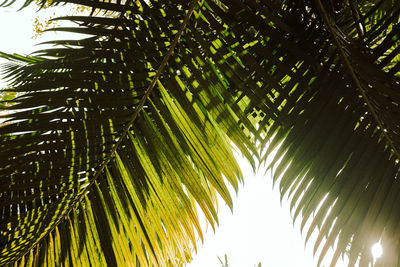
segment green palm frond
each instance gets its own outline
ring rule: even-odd
[[[200,71],[200,62],[181,69],[182,73],[176,73],[173,66],[192,59],[176,57],[158,79],[153,78],[185,16],[187,5],[175,5],[155,11],[144,3],[128,5],[92,2],[92,8],[107,7],[116,11],[125,10],[119,17],[73,17],[68,19],[85,23],[87,27],[62,29],[94,36],[78,41],[56,41],[57,47],[38,52],[38,57],[44,60],[28,64],[11,64],[5,69],[14,79],[13,84],[18,95],[5,118],[7,123],[1,127],[2,181],[2,264],[19,259],[23,254],[25,264],[35,261],[51,263],[50,259],[58,258],[60,262],[72,264],[76,260],[85,265],[107,264],[111,266],[139,262],[143,265],[175,265],[189,260],[191,247],[196,247],[196,234],[202,236],[196,209],[197,204],[212,225],[217,222],[216,205],[216,192],[232,207],[226,181],[237,189],[241,173],[231,151],[225,132],[251,160],[255,149],[237,122],[239,118],[232,109],[241,110],[237,104],[227,105],[220,96],[224,91],[214,71],[202,77],[194,78],[191,73]],[[203,88],[198,86],[214,74],[216,84]],[[157,82],[157,90],[143,97],[152,80]],[[25,61],[29,58],[7,55],[12,59]],[[170,12],[175,15],[169,19],[163,12]],[[132,116],[137,116],[132,125]]]
[[[196,235],[202,235],[195,206],[200,208],[212,225],[218,221],[215,204],[217,192],[231,206],[227,182],[236,188],[241,176],[228,141],[232,141],[252,164],[257,157],[264,163],[273,151],[274,181],[279,181],[281,194],[290,198],[294,219],[300,216],[307,240],[314,231],[318,233],[315,247],[321,262],[330,246],[334,248],[332,267],[340,256],[348,252],[351,264],[363,266],[372,261],[370,250],[372,244],[381,239],[386,256],[376,262],[377,266],[399,266],[399,212],[396,204],[400,195],[399,175],[400,127],[399,63],[398,54],[400,5],[395,1],[321,1],[231,0],[198,2],[168,63],[162,72],[157,71],[164,60],[190,8],[188,1],[91,1],[69,0],[63,2],[85,5],[93,9],[95,16],[68,16],[57,19],[75,22],[81,26],[59,28],[54,30],[86,34],[84,39],[48,42],[55,47],[39,51],[32,57],[1,55],[18,62],[8,64],[5,69],[18,95],[4,116],[8,123],[0,127],[1,167],[1,264],[19,260],[21,266],[35,262],[93,265],[139,264],[146,266],[179,265],[189,260],[191,246],[195,247]],[[151,94],[147,89],[152,80],[156,84]],[[114,12],[107,17],[104,12]]]

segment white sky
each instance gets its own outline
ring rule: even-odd
[[[219,213],[220,224],[214,235],[211,227],[207,232],[204,244],[199,244],[198,254],[194,256],[193,261],[187,266],[194,267],[214,266],[220,267],[221,265],[217,257],[224,259],[224,254],[227,254],[229,267],[252,267],[261,262],[262,266],[273,267],[304,267],[317,266],[317,257],[313,258],[312,241],[306,247],[300,231],[299,219],[294,226],[289,210],[289,204],[284,197],[281,206],[278,187],[272,188],[272,179],[269,172],[264,176],[264,171],[262,167],[255,175],[245,159],[237,157],[244,175],[244,185],[240,187],[238,195],[234,200],[234,209],[232,214],[229,208],[221,202]],[[338,267],[346,266],[343,262],[339,262]]]
[[[293,225],[288,204],[285,199],[281,207],[278,190],[272,190],[272,181],[268,174],[264,177],[262,167],[257,175],[253,174],[250,166],[244,160],[239,159],[245,179],[245,187],[241,186],[237,199],[232,191],[234,198],[234,210],[232,214],[227,206],[221,201],[219,213],[220,223],[215,235],[210,227],[205,237],[205,241],[203,245],[199,243],[198,248],[198,253],[188,267],[217,267],[221,266],[217,257],[224,258],[224,254],[228,254],[228,262],[230,267],[240,267],[255,266],[261,261],[262,266],[283,267],[305,267],[316,266],[317,261],[313,258],[312,249],[312,242],[305,247],[304,240],[301,235],[298,223]],[[44,39],[39,37],[36,41],[31,38],[34,34],[32,25],[35,15],[33,6],[16,13],[17,4],[10,8],[0,8],[0,51],[11,53],[27,53],[39,49],[32,46]],[[46,39],[60,37],[53,34],[48,34]],[[5,84],[0,80],[0,89]],[[336,266],[346,266],[343,262]]]
[[[33,20],[33,10],[30,8],[19,12],[15,12],[16,7],[10,8],[0,8],[0,51],[8,53],[18,52],[19,53],[26,53],[32,51],[33,45],[36,43],[30,38],[33,34],[33,28],[32,24]],[[4,87],[5,83],[0,78],[0,88]],[[0,59],[0,63],[4,63],[4,60]]]

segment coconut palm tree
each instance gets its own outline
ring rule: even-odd
[[[216,194],[232,207],[227,182],[236,189],[243,177],[234,158],[232,144],[254,165],[265,162],[270,153],[276,153],[268,168],[272,168],[282,196],[290,198],[294,218],[300,217],[307,240],[313,232],[318,232],[315,248],[321,261],[331,246],[335,252],[331,260],[333,266],[341,255],[348,252],[350,265],[366,266],[373,261],[370,250],[372,244],[381,240],[386,255],[376,262],[376,266],[400,266],[400,210],[397,203],[400,197],[399,166],[400,154],[400,97],[398,52],[400,3],[392,0],[369,1],[307,0],[300,1],[270,0],[167,0],[103,1],[63,0],[51,4],[70,3],[87,6],[93,10],[92,16],[64,16],[56,20],[74,22],[74,26],[60,27],[55,30],[83,34],[81,40],[60,40],[48,42],[52,47],[41,50],[30,56],[1,54],[10,60],[4,69],[15,96],[3,117],[8,122],[0,127],[0,200],[0,264],[38,265],[179,266],[190,260],[191,248],[196,248],[196,236],[202,237],[198,209],[213,227],[217,223]],[[11,4],[13,0],[5,0],[3,4]]]

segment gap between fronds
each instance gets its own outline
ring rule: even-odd
[[[95,171],[93,177],[90,182],[76,198],[71,204],[69,208],[64,212],[50,229],[47,233],[37,240],[21,257],[22,257],[37,245],[44,238],[58,226],[66,215],[67,217],[71,211],[75,208],[77,204],[81,202],[86,194],[91,188],[106,166],[113,158],[123,139],[125,138],[138,115],[143,108],[146,101],[150,95],[155,86],[156,82],[158,81],[161,74],[167,64],[170,57],[173,53],[175,47],[183,33],[187,25],[196,5],[200,0],[192,0],[189,7],[188,11],[179,29],[174,38],[173,42],[170,47],[167,53],[163,59],[157,71],[150,84],[146,90],[137,107],[135,111],[131,117],[129,121],[121,133],[115,140],[117,140],[113,147],[109,153],[99,167]]]
[[[400,154],[393,142],[386,131],[381,120],[379,118],[370,101],[357,76],[356,75],[354,70],[350,62],[345,53],[343,48],[338,39],[331,24],[327,13],[321,1],[322,0],[316,0],[317,3],[321,11],[323,19],[328,28],[339,51],[340,56],[344,62],[346,67],[350,73],[351,76],[357,88],[360,92],[370,111],[373,117],[377,123],[383,134],[387,140],[393,152],[400,161]]]

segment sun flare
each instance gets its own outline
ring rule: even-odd
[[[371,251],[374,258],[376,259],[382,256],[383,252],[382,246],[380,242],[375,243],[371,248]]]

